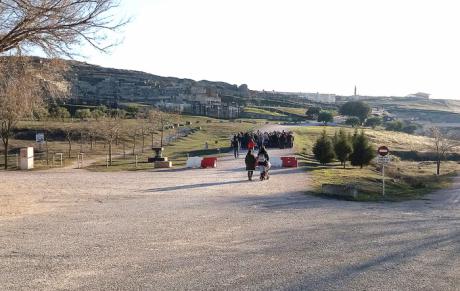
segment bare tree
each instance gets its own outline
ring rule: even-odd
[[[132,154],[134,157],[135,153],[137,140],[138,135],[139,137],[140,129],[137,127],[133,127],[135,128],[130,128],[128,134],[128,138],[129,136],[132,141]]]
[[[11,59],[0,59],[0,134],[4,148],[4,166],[7,170],[7,159],[9,147],[9,141],[13,134],[13,130],[20,119],[31,116],[34,109],[42,105],[41,100],[36,93],[35,80],[31,74],[27,64],[22,62],[17,63]]]
[[[171,113],[162,111],[158,109],[153,109],[149,111],[149,122],[151,125],[153,130],[154,129],[160,131],[161,136],[160,137],[160,147],[163,147],[164,137],[164,131],[171,127],[180,120],[180,118],[179,114],[175,113]]]
[[[104,138],[108,145],[109,166],[110,165],[112,165],[113,145],[115,141],[119,136],[122,128],[120,120],[115,118],[109,117],[104,117],[98,122],[99,128],[99,135]]]
[[[65,55],[69,56],[73,55],[73,47],[80,45],[84,42],[88,43],[98,50],[105,51],[114,44],[107,44],[108,34],[117,30],[127,23],[127,19],[116,21],[112,11],[119,6],[119,0],[1,0],[0,5],[0,54],[10,51],[25,51],[36,48],[40,49],[49,56]]]
[[[75,129],[73,125],[71,123],[62,127],[66,141],[68,145],[68,156],[69,160],[71,158],[72,146],[73,141],[75,133]]]
[[[436,171],[437,175],[440,175],[441,162],[445,160],[447,156],[447,154],[451,152],[455,147],[459,145],[457,141],[454,138],[454,137],[444,133],[437,127],[432,127],[428,130],[430,130],[430,134],[433,139],[432,149],[436,155],[436,161],[437,169]]]
[[[90,143],[90,150],[92,151],[96,141],[98,134],[98,129],[97,122],[95,121],[88,121],[90,122],[86,123],[86,129],[87,135],[89,139]]]
[[[149,128],[147,122],[147,114],[144,112],[138,112],[138,113],[136,116],[136,117],[139,121],[138,126],[138,128],[137,128],[141,137],[142,141],[141,153],[144,153],[145,145],[145,138],[149,131]],[[152,135],[152,141],[153,139],[153,133]],[[153,145],[153,140],[152,143]]]

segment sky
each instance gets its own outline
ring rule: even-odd
[[[433,98],[460,99],[460,16],[460,0],[277,0],[122,0],[122,7],[116,12],[119,17],[131,17],[132,21],[117,35],[124,41],[111,50],[111,54],[101,54],[86,47],[82,48],[83,61],[109,67],[138,70],[163,76],[170,76],[200,80],[223,81],[233,84],[248,84],[250,89],[298,92],[314,92],[352,95],[356,84],[359,95],[390,96],[403,96],[418,92],[431,93]]]

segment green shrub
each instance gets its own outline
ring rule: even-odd
[[[313,147],[313,152],[315,157],[320,163],[324,165],[328,163],[332,162],[335,157],[332,141],[327,135],[325,130],[317,140]]]

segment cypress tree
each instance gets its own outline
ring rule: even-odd
[[[353,150],[349,134],[347,137],[347,135],[343,129],[340,129],[338,136],[336,132],[334,143],[334,151],[337,158],[340,161],[344,168],[346,167],[346,162],[349,158],[349,157]]]
[[[335,156],[332,141],[327,135],[325,130],[317,140],[313,148],[313,152],[315,157],[320,163],[324,165],[328,163],[332,162]]]
[[[369,139],[365,135],[363,131],[359,134],[355,134],[353,141],[353,152],[350,156],[350,161],[353,166],[360,166],[362,169],[364,165],[368,165],[375,156],[375,150],[369,143]]]

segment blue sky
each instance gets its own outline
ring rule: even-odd
[[[229,82],[235,84],[247,83],[251,89],[333,93],[348,95],[353,93],[354,86],[358,85],[358,93],[372,95],[405,95],[420,91],[433,94],[434,98],[460,99],[460,84],[457,79],[460,68],[460,18],[456,15],[460,7],[455,0],[382,0],[285,0],[281,1],[261,0],[122,0],[123,6],[117,13],[121,16],[133,16],[133,20],[120,35],[125,40],[108,55],[103,55],[84,47],[81,52],[85,56],[84,61],[110,67],[139,70],[159,75]]]

